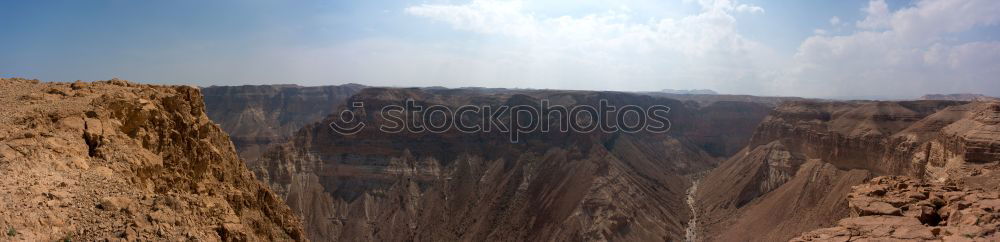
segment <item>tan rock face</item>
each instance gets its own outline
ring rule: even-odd
[[[959,184],[943,184],[929,183],[906,177],[877,177],[867,183],[855,187],[849,198],[852,217],[840,220],[836,227],[816,230],[803,234],[792,241],[826,241],[836,238],[855,240],[885,240],[890,239],[913,240],[940,240],[993,241],[1000,239],[1000,210],[995,209],[1000,200],[1000,190],[965,189]]]
[[[0,240],[99,240],[103,239],[146,240],[301,240],[305,238],[301,224],[285,204],[265,186],[260,184],[237,156],[227,136],[205,114],[200,90],[190,87],[141,85],[119,80],[90,83],[40,83],[34,80],[1,79],[0,87],[0,174],[0,226],[5,232]]]

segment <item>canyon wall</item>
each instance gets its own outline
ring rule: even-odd
[[[712,95],[669,97],[623,93],[542,90],[414,88],[368,88],[332,101],[336,109],[319,101],[310,104],[323,107],[324,120],[307,124],[293,135],[254,144],[237,142],[237,150],[253,150],[252,170],[286,200],[305,221],[307,236],[319,240],[507,240],[603,240],[607,239],[680,240],[688,236],[706,241],[744,240],[759,241],[788,240],[804,232],[834,225],[851,214],[851,188],[879,175],[905,175],[932,182],[961,181],[988,191],[995,182],[989,170],[976,167],[993,165],[998,159],[997,102],[929,101],[817,101],[794,98]],[[381,107],[413,100],[424,106],[439,104],[455,109],[460,106],[538,105],[541,99],[557,106],[595,105],[602,99],[617,105],[669,105],[672,129],[666,134],[532,132],[523,135],[521,143],[511,143],[504,133],[387,133],[379,131]],[[340,118],[332,113],[355,101],[365,103],[363,118],[369,126],[358,134],[345,136],[332,132],[328,124]],[[224,94],[209,103],[225,103],[226,109],[209,108],[209,112],[259,113],[271,104],[226,101]],[[682,198],[694,178],[703,177],[691,198],[692,211]],[[233,128],[233,136],[252,136],[261,130]],[[256,123],[277,123],[275,116],[255,115]],[[234,128],[243,120],[231,118]],[[263,144],[276,144],[264,152]],[[280,99],[297,100],[293,94]],[[692,235],[684,234],[690,225]]]
[[[304,218],[310,239],[322,240],[682,240],[691,213],[683,198],[690,180],[685,176],[710,169],[723,157],[748,143],[753,129],[769,110],[766,105],[746,102],[718,102],[701,108],[698,104],[626,93],[524,90],[432,89],[369,88],[358,93],[347,102],[364,102],[366,128],[354,135],[342,135],[332,132],[328,124],[338,120],[338,114],[303,128],[290,141],[266,151],[255,171]],[[524,134],[521,142],[511,143],[506,134],[497,132],[389,133],[379,131],[378,126],[385,120],[377,115],[386,104],[402,105],[408,98],[426,107],[437,104],[455,108],[462,105],[491,106],[538,105],[543,98],[553,105],[597,105],[599,100],[607,100],[613,105],[670,106],[671,129],[668,133],[536,132]],[[717,125],[729,124],[726,129],[713,129]]]
[[[228,133],[236,146],[240,157],[249,162],[255,162],[268,145],[285,141],[302,127],[322,119],[342,106],[347,98],[361,90],[364,86],[352,84],[347,85],[306,87],[294,85],[222,86],[213,86],[201,88],[209,117]]]
[[[874,176],[887,175],[903,175],[936,182],[956,181],[975,175],[977,167],[996,163],[1000,158],[1000,134],[996,120],[1000,110],[999,102],[920,101],[880,102],[876,101],[824,102],[788,102],[775,109],[758,127],[746,148],[710,172],[701,180],[697,200],[703,223],[700,233],[708,240],[730,240],[735,239],[757,241],[787,240],[803,232],[832,225],[849,214],[847,195],[852,191],[851,186],[860,184]]]

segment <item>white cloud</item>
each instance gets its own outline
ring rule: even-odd
[[[751,5],[744,4],[740,4],[734,9],[738,12],[758,13],[764,13],[764,9],[762,7]]]
[[[858,28],[869,29],[879,29],[888,27],[890,19],[889,10],[887,5],[884,0],[871,0],[866,8],[861,9],[868,15],[862,20],[857,22],[856,25]]]
[[[966,92],[978,90],[994,95],[1000,94],[1000,41],[958,41],[955,35],[1000,23],[1000,0],[922,0],[894,11],[882,0],[870,1],[861,11],[865,14],[853,27],[836,15],[829,20],[833,29],[819,28],[799,45],[793,56],[781,56],[767,46],[747,38],[737,32],[737,14],[742,13],[764,13],[763,8],[724,0],[684,0],[700,7],[700,12],[687,16],[636,21],[628,10],[616,10],[579,16],[545,16],[530,12],[522,1],[476,0],[465,4],[423,4],[406,8],[405,13],[444,23],[454,29],[481,34],[482,39],[465,46],[437,46],[432,50],[389,41],[378,47],[358,47],[403,50],[399,55],[355,55],[360,62],[377,65],[408,65],[412,67],[397,75],[381,77],[392,79],[419,79],[412,85],[439,85],[443,83],[461,83],[465,85],[508,86],[573,89],[640,90],[710,88],[725,92],[822,97],[865,96],[915,97],[930,92]]]
[[[697,2],[701,6],[703,10],[708,11],[725,11],[729,12],[752,13],[764,13],[764,9],[759,6],[747,4],[739,4],[734,1],[726,0],[684,0],[684,2]]]
[[[990,0],[946,0],[922,1],[890,13],[883,0],[870,1],[865,11],[866,17],[856,25],[861,29],[848,35],[834,36],[818,34],[805,40],[793,58],[793,67],[781,78],[781,83],[797,90],[806,90],[809,94],[822,96],[867,95],[882,95],[915,96],[928,92],[958,92],[978,90],[995,95],[1000,88],[1000,82],[996,81],[1000,67],[1000,41],[976,41],[961,43],[951,36],[956,33],[972,31],[975,27],[997,25],[998,19],[995,13],[1000,12],[1000,1]]]
[[[924,0],[909,8],[901,9],[892,14],[890,23],[891,29],[907,40],[916,40],[923,39],[929,41],[940,41],[934,37],[940,37],[945,34],[967,31],[976,26],[983,26],[996,25],[1000,20],[1000,1],[990,0],[970,0],[966,1],[952,0],[929,1]]]
[[[749,83],[740,80],[756,79],[763,74],[761,66],[775,67],[773,51],[756,42],[748,40],[736,32],[736,19],[733,12],[762,13],[764,8],[722,0],[699,0],[702,11],[698,14],[675,19],[671,18],[650,19],[644,22],[633,21],[628,12],[611,11],[577,17],[566,16],[552,17],[539,16],[526,11],[522,1],[505,1],[475,0],[470,3],[457,5],[437,4],[425,4],[405,8],[406,13],[447,23],[455,29],[480,33],[498,39],[501,44],[491,44],[476,49],[477,55],[503,59],[520,69],[517,75],[509,76],[512,80],[532,82],[541,87],[624,90],[656,90],[669,87],[684,88],[717,88],[723,90],[742,88]],[[564,86],[567,80],[571,80],[571,87]]]
[[[547,18],[536,16],[524,11],[522,1],[505,1],[477,0],[465,5],[423,5],[407,8],[406,12],[413,15],[425,17],[445,22],[460,30],[511,37],[515,40],[529,42],[537,47],[548,47],[537,51],[574,49],[578,50],[650,50],[650,48],[680,52],[689,56],[701,55],[721,48],[731,50],[744,47],[747,41],[735,33],[735,18],[728,13],[737,9],[726,1],[719,1],[727,4],[700,1],[706,11],[700,14],[679,19],[657,19],[644,23],[632,23],[628,14],[614,11],[577,17],[564,16]],[[580,49],[585,47],[593,47],[593,49]]]

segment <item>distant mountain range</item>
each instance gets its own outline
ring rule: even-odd
[[[957,94],[928,94],[921,97],[920,100],[941,100],[962,101],[985,100],[1000,100],[1000,98],[988,96],[980,94],[964,93]]]
[[[674,94],[702,94],[715,95],[720,94],[715,91],[708,89],[684,89],[680,90],[672,89],[664,89],[660,92]]]

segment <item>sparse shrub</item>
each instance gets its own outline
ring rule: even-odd
[[[15,228],[13,227],[9,227],[6,234],[8,235],[6,236],[12,237],[17,235],[17,232]]]

